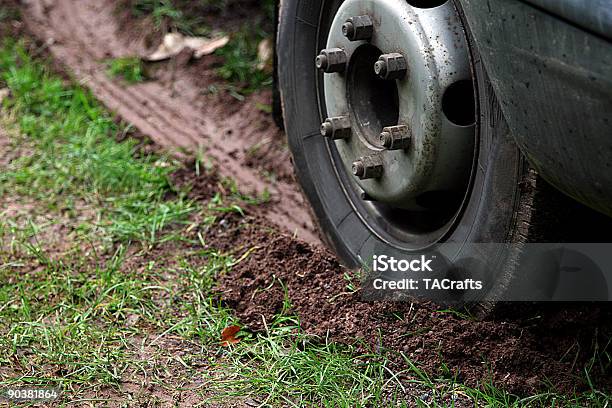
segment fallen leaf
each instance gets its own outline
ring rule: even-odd
[[[10,89],[6,88],[1,88],[0,91],[0,102],[1,104],[3,100],[10,96]]]
[[[203,37],[187,37],[179,33],[167,33],[164,37],[162,42],[155,52],[143,59],[154,62],[161,61],[171,58],[180,54],[183,50],[188,49],[193,51],[193,56],[197,59],[210,54],[216,50],[226,45],[230,41],[228,36],[215,37],[211,39]]]
[[[156,51],[152,54],[144,58],[149,61],[160,61],[168,59],[174,56],[179,54],[185,47],[185,38],[182,34],[178,33],[167,33],[164,37],[162,42]]]
[[[194,49],[194,56],[197,60],[203,56],[211,54],[218,49],[223,47],[228,44],[230,40],[228,36],[223,36],[221,37],[215,38],[208,40],[204,43],[200,44],[200,46]]]
[[[221,346],[223,347],[227,347],[231,344],[235,344],[239,342],[240,340],[235,337],[236,335],[240,330],[240,326],[234,325],[233,326],[229,326],[225,328],[222,332],[221,337]]]
[[[268,72],[272,72],[273,66],[273,56],[274,56],[272,40],[268,38],[260,42],[258,46],[258,64],[257,69]]]

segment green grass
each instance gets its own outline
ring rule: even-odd
[[[224,191],[202,205],[188,201],[185,192],[172,185],[170,174],[179,164],[164,156],[143,154],[135,140],[121,141],[128,128],[118,122],[87,92],[52,75],[40,61],[31,60],[24,45],[7,42],[0,50],[0,87],[10,87],[12,96],[3,102],[1,126],[11,128],[11,151],[21,153],[8,165],[0,169],[0,203],[18,203],[19,216],[0,210],[0,387],[12,385],[49,385],[62,387],[66,403],[81,398],[103,403],[111,397],[125,399],[134,405],[148,406],[159,402],[160,397],[149,392],[135,396],[123,388],[126,381],[142,382],[166,394],[192,392],[200,401],[240,405],[246,397],[264,406],[319,406],[340,407],[379,406],[441,406],[466,405],[500,407],[509,406],[609,406],[610,397],[595,390],[573,398],[550,393],[521,399],[485,383],[476,389],[459,384],[447,368],[439,378],[432,378],[406,358],[406,370],[399,372],[389,361],[391,354],[358,351],[357,344],[349,347],[306,335],[291,312],[290,301],[286,298],[284,310],[260,333],[240,332],[241,342],[228,348],[219,345],[222,328],[239,323],[213,291],[217,278],[248,257],[252,248],[236,248],[226,252],[207,246],[201,231],[219,226],[220,217],[227,212],[244,214],[243,204],[254,205],[266,200],[243,197],[232,180],[223,180]],[[72,232],[57,236],[53,228],[61,224]],[[196,381],[201,385],[192,389],[186,385]]]
[[[11,90],[13,97],[4,104],[16,118],[21,133],[28,136],[24,143],[33,151],[13,162],[0,175],[0,194],[13,193],[29,196],[46,203],[51,208],[71,208],[77,198],[88,206],[100,208],[103,215],[96,227],[106,229],[114,240],[144,240],[152,243],[162,238],[159,233],[167,226],[183,222],[194,208],[185,195],[173,190],[167,177],[177,167],[169,158],[160,156],[136,157],[137,141],[131,140],[118,144],[114,138],[125,131],[126,126],[119,125],[86,91],[78,87],[66,87],[60,79],[48,74],[42,66],[29,58],[23,47],[11,43],[0,50],[0,78]],[[166,201],[166,196],[177,193],[177,198]]]
[[[142,372],[149,363],[147,358],[138,357],[135,342],[142,336],[154,335],[160,345],[166,336],[177,335],[209,345],[216,343],[222,328],[233,321],[229,313],[213,299],[211,289],[215,276],[225,270],[234,262],[233,255],[203,249],[198,241],[190,238],[184,229],[197,226],[190,219],[197,211],[203,219],[197,228],[216,222],[216,215],[228,211],[243,212],[238,204],[217,198],[204,208],[197,206],[171,184],[169,175],[178,165],[167,157],[141,154],[136,140],[116,141],[127,131],[82,88],[70,85],[48,72],[43,64],[30,58],[23,45],[7,42],[0,50],[0,86],[11,88],[11,98],[4,101],[2,126],[16,128],[11,146],[21,154],[0,172],[0,198],[3,202],[32,203],[34,208],[24,207],[25,217],[2,217],[0,223],[0,365],[14,369],[17,376],[1,379],[0,385],[21,384],[58,384],[68,390],[77,386],[118,386],[128,373]],[[40,213],[56,219],[78,235],[57,237],[45,232],[56,223],[36,224]],[[155,258],[154,251],[166,244],[184,248],[175,257],[170,250]],[[138,326],[125,322],[138,320]]]
[[[191,10],[199,10],[203,12],[221,13],[234,3],[239,3],[241,0],[130,0],[129,5],[132,14],[138,17],[151,17],[153,20],[157,29],[161,29],[168,28],[174,30],[180,31],[188,35],[208,35],[211,29],[205,25],[203,15],[195,15],[192,13],[185,13],[184,10],[188,5]],[[276,0],[261,0],[261,15],[264,20],[269,22],[273,22]]]
[[[175,6],[174,1],[170,0],[133,0],[130,5],[132,14],[138,17],[151,17],[157,29],[164,29],[168,28],[172,30],[176,30],[189,35],[204,35],[209,33],[208,29],[202,26],[202,20],[196,16],[187,17],[180,9]]]
[[[301,331],[296,318],[280,316],[277,320],[270,322],[267,330],[250,341],[239,343],[228,358],[232,368],[231,374],[214,385],[223,397],[248,396],[263,404],[297,406],[325,406],[344,407],[367,406],[383,406],[387,398],[399,389],[399,381],[391,377],[392,371],[387,368],[388,361],[381,355],[356,353],[353,347],[341,346],[309,337]]]
[[[270,35],[254,26],[247,25],[237,32],[232,35],[229,43],[224,47],[215,52],[224,58],[224,64],[218,69],[218,73],[222,78],[231,83],[239,84],[243,93],[249,93],[272,85],[272,78],[270,74],[258,68],[258,44]]]
[[[107,74],[111,77],[122,77],[128,84],[133,84],[145,81],[146,77],[143,64],[141,59],[136,57],[125,57],[110,60],[106,62],[107,67]]]

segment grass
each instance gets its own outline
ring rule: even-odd
[[[168,176],[176,166],[169,158],[153,156],[135,157],[138,143],[135,139],[118,144],[112,136],[122,134],[125,130],[82,88],[65,86],[61,80],[48,74],[43,67],[30,59],[23,47],[14,44],[5,46],[0,52],[0,80],[10,87],[13,97],[4,104],[17,121],[21,132],[29,137],[24,142],[32,153],[21,157],[0,174],[0,194],[9,192],[31,197],[46,203],[51,208],[71,208],[76,198],[90,207],[99,207],[103,216],[96,227],[107,230],[114,241],[145,240],[153,243],[160,238],[159,232],[169,225],[183,222],[194,209],[183,193],[173,200],[165,200],[167,195],[176,193],[170,184]]]
[[[146,78],[143,64],[141,59],[136,57],[126,57],[122,58],[118,58],[110,60],[106,62],[107,68],[107,73],[111,78],[119,77],[123,78],[128,84],[133,84],[143,82]]]
[[[180,20],[183,16],[182,12],[175,8],[171,0],[138,0],[131,3],[133,13],[138,16],[152,15],[157,25],[161,25],[165,19],[169,19],[174,22]]]
[[[341,346],[311,338],[302,332],[296,318],[281,316],[276,320],[271,322],[266,332],[259,335],[252,341],[239,343],[229,357],[233,371],[215,385],[222,394],[234,397],[247,395],[263,405],[314,406],[381,406],[393,390],[399,387],[399,382],[389,377],[388,361],[382,356],[356,353],[352,347]]]
[[[30,58],[24,45],[8,41],[0,49],[0,87],[10,87],[12,96],[3,102],[1,125],[11,131],[9,152],[17,157],[0,169],[0,297],[0,388],[13,385],[46,385],[62,387],[65,404],[79,399],[102,404],[118,398],[143,406],[168,403],[167,396],[190,393],[203,403],[214,402],[234,406],[250,399],[263,406],[443,406],[464,405],[487,406],[606,406],[611,398],[595,390],[572,398],[549,393],[521,399],[485,383],[477,389],[462,386],[450,372],[433,379],[406,358],[407,369],[399,373],[390,362],[391,354],[358,351],[358,346],[340,345],[304,334],[296,317],[289,315],[290,301],[286,298],[284,310],[260,333],[240,332],[241,342],[228,348],[220,346],[220,334],[226,326],[240,324],[213,291],[216,280],[251,253],[249,248],[221,251],[204,244],[201,232],[218,226],[223,213],[245,214],[242,205],[262,202],[241,196],[232,180],[223,181],[227,194],[218,194],[207,203],[191,203],[186,192],[172,184],[170,174],[179,164],[167,157],[143,153],[137,140],[123,140],[128,126],[119,123],[87,92],[51,74],[41,62]],[[137,394],[125,387],[128,382],[146,386]],[[57,234],[55,227],[63,227],[68,232]]]
[[[224,64],[217,71],[222,78],[231,83],[243,85],[241,89],[243,93],[249,93],[272,85],[272,79],[271,74],[258,68],[258,44],[268,38],[269,34],[254,26],[248,25],[232,35],[231,40],[226,46],[218,50],[216,53],[224,58]]]

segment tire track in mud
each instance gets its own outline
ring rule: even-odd
[[[225,114],[219,106],[212,106],[201,94],[200,90],[192,78],[179,76],[170,86],[157,79],[130,86],[108,77],[106,73],[105,60],[120,57],[140,55],[143,50],[136,44],[126,44],[119,34],[119,25],[115,14],[116,2],[109,0],[29,0],[25,8],[25,20],[30,32],[46,43],[55,59],[72,71],[78,80],[92,91],[94,95],[112,111],[163,147],[176,151],[203,151],[215,162],[221,175],[233,178],[245,193],[261,194],[268,190],[272,202],[263,210],[265,216],[278,226],[311,243],[320,244],[319,239],[306,202],[296,184],[286,180],[268,181],[257,169],[246,166],[244,151],[267,136],[265,131],[249,130],[254,127],[245,122],[244,106],[229,115]],[[288,154],[284,154],[282,166],[288,166]]]

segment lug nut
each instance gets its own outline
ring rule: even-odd
[[[409,127],[404,125],[397,125],[399,126],[385,127],[380,135],[380,144],[388,150],[397,150],[406,149],[411,146],[412,135]]]
[[[383,80],[392,80],[401,79],[407,74],[407,63],[404,57],[398,53],[393,53],[389,54],[384,54],[380,56],[379,60],[375,63],[374,68],[375,73]]]
[[[365,15],[361,16],[350,17],[342,27],[343,35],[351,41],[368,40],[372,37],[374,28],[372,20],[369,16]]]
[[[316,68],[326,73],[344,72],[346,68],[347,61],[348,61],[346,53],[341,49],[339,48],[323,49],[320,54],[316,58],[315,62]]]
[[[360,158],[352,164],[352,173],[361,180],[377,178],[381,177],[383,173],[383,165],[382,158],[378,155],[373,155]]]
[[[351,136],[351,129],[350,118],[347,116],[342,116],[340,117],[334,117],[326,119],[326,121],[322,123],[321,128],[321,132],[322,136],[330,138],[333,140],[345,139]]]

